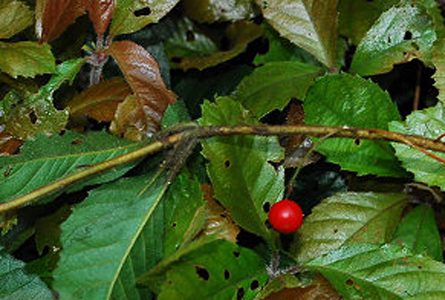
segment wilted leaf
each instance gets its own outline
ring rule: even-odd
[[[322,70],[317,67],[297,62],[287,61],[289,62],[270,62],[256,69],[252,74],[245,77],[238,86],[233,95],[234,98],[242,103],[245,107],[249,109],[259,118],[260,118],[275,109],[282,110],[292,98],[304,99],[308,88],[312,85],[316,76],[321,75]]]
[[[113,15],[115,0],[89,0],[88,10],[90,19],[92,20],[95,30],[96,34],[99,36],[103,36],[103,35],[107,29]],[[85,1],[81,0],[79,1]]]
[[[24,143],[20,140],[15,138],[8,134],[0,132],[0,156],[6,156],[11,155],[16,152],[19,147]]]
[[[249,249],[239,247],[224,240],[220,240],[203,246],[192,252],[171,268],[167,274],[167,279],[163,287],[158,299],[161,300],[216,299],[242,299],[241,295],[247,299],[252,299],[261,289],[268,278],[263,260],[256,253]]]
[[[85,13],[89,4],[89,0],[37,0],[36,5],[36,33],[41,43],[44,42],[49,42],[56,39],[64,32],[67,27],[73,23],[76,19],[78,17]]]
[[[39,74],[51,73],[55,73],[56,71],[55,59],[51,51],[51,47],[47,44],[40,45],[34,42],[24,41],[25,42],[9,43],[0,42],[0,70],[10,75],[15,78],[19,76],[28,77],[33,77]]]
[[[441,238],[436,223],[433,209],[429,205],[422,204],[414,209],[405,216],[399,225],[392,241],[397,244],[406,246],[411,249],[416,253],[426,254],[435,260],[442,261],[443,259]]]
[[[231,22],[247,19],[252,19],[255,15],[256,8],[251,0],[221,0],[217,1],[209,0],[184,0],[184,9],[187,16],[201,23],[209,23],[230,21]]]
[[[338,248],[346,244],[357,243],[370,243],[381,244],[390,240],[397,226],[401,216],[402,211],[407,202],[405,194],[351,193],[340,193],[326,199],[320,204],[314,208],[312,214],[306,218],[301,228],[296,234],[296,238],[292,247],[292,252],[299,262],[304,262]]]
[[[306,50],[317,58],[318,60],[331,69],[335,69],[336,65],[335,60],[336,54],[337,32],[337,18],[338,20],[337,6],[338,0],[256,0],[262,11],[265,18],[281,35],[300,47]]]
[[[111,38],[118,35],[132,33],[138,31],[150,23],[156,23],[170,11],[180,0],[150,0],[146,1],[144,0],[140,1],[128,0],[115,0],[116,2],[112,23],[110,29]]]
[[[427,14],[421,11],[418,7],[409,4],[399,7],[393,7],[381,15],[374,25],[359,44],[353,59],[350,71],[358,73],[361,75],[373,75],[387,72],[391,70],[394,64],[405,62],[418,58],[427,64],[431,64],[432,52],[432,45],[435,41],[437,37],[434,28],[433,22]]]
[[[92,165],[129,152],[138,148],[138,144],[127,142],[110,135],[103,132],[93,132],[85,136],[68,131],[63,136],[55,135],[51,137],[42,136],[38,136],[36,140],[25,143],[20,154],[13,157],[0,157],[0,203],[4,203],[18,196],[23,195],[70,174]],[[78,189],[89,184],[96,184],[112,180],[119,177],[131,168],[134,165],[127,165],[79,183],[74,189]],[[52,195],[53,198],[57,195]]]
[[[119,135],[123,135],[134,140],[138,140],[151,135],[160,129],[162,117],[168,105],[173,103],[177,100],[175,94],[167,88],[161,76],[158,65],[154,58],[142,47],[130,41],[118,41],[112,43],[108,50],[109,54],[115,59],[123,73],[128,83],[134,92],[134,96],[129,96],[124,102],[120,104],[116,112],[115,118],[110,128],[112,132]]]
[[[123,78],[117,77],[102,82],[89,88],[80,94],[76,95],[67,105],[70,113],[70,117],[87,116],[101,122],[111,122],[114,118],[117,107],[122,102],[131,94],[131,89]]]
[[[0,251],[0,299],[15,299],[19,300],[24,299],[54,300],[55,298],[51,291],[36,275],[28,273],[25,269],[25,263],[15,259],[11,256],[3,251]]]
[[[16,137],[26,140],[35,138],[39,134],[49,134],[58,133],[65,128],[68,118],[68,112],[65,110],[60,111],[55,108],[53,104],[53,93],[66,81],[72,83],[84,61],[83,59],[74,59],[76,60],[67,61],[57,66],[57,72],[45,86],[41,87],[39,91],[35,94],[25,94],[14,91],[9,92],[0,104],[0,111],[4,114],[3,119],[0,115],[0,123],[4,124],[6,132]]]
[[[410,146],[394,143],[391,145],[395,148],[398,159],[402,161],[403,167],[414,174],[415,181],[424,182],[431,186],[439,186],[441,190],[445,190],[445,171],[444,164],[434,159],[429,157],[420,151]],[[407,117],[405,122],[391,122],[388,128],[392,131],[406,134],[419,135],[427,138],[436,139],[444,133],[445,123],[445,110],[443,105],[440,101],[436,106],[419,111],[415,111]],[[445,160],[445,154],[431,151],[431,152]]]
[[[172,46],[168,56],[171,56],[171,63],[172,67],[182,68],[182,69],[186,70],[194,68],[201,70],[218,65],[235,57],[244,52],[248,44],[262,35],[262,31],[261,26],[245,21],[239,21],[228,26],[226,30],[225,35],[230,42],[230,50],[211,52],[209,51],[212,47],[209,40],[201,37],[199,41],[200,47],[200,54],[194,54],[190,51],[187,51],[185,56],[181,56],[184,51],[180,49],[176,50]],[[187,43],[195,44],[194,40]],[[193,46],[188,46],[186,47],[190,48]],[[183,33],[185,37],[186,32]]]
[[[284,171],[282,167],[273,168],[272,162],[280,161],[283,157],[283,150],[280,146],[276,137],[246,136],[231,136],[229,137],[216,137],[202,141],[203,150],[202,154],[208,159],[207,170],[215,192],[215,198],[231,212],[233,220],[246,230],[268,239],[270,233],[265,224],[267,215],[263,208],[266,203],[272,204],[281,199],[284,187]],[[241,105],[230,98],[226,97],[217,99],[216,103],[205,102],[202,107],[203,115],[200,121],[200,125],[230,125],[250,123],[257,124],[257,119],[253,117]]]
[[[9,38],[23,30],[29,26],[33,24],[33,14],[26,4],[19,1],[14,0],[10,1],[2,1],[0,4],[0,39],[5,39]]]
[[[443,299],[445,295],[445,268],[443,264],[421,255],[414,255],[405,248],[394,245],[379,245],[357,244],[344,247],[308,262],[305,266],[323,274],[345,299],[371,299],[375,300],[394,299]]]
[[[329,75],[317,81],[309,90],[305,99],[304,108],[306,115],[306,124],[336,126],[345,126],[367,128],[377,128],[386,130],[390,121],[401,119],[396,106],[392,101],[388,93],[381,90],[378,85],[362,78],[345,74],[339,75]],[[316,149],[327,157],[329,161],[340,164],[343,169],[356,172],[360,175],[373,174],[381,176],[391,176],[402,177],[406,175],[395,155],[393,150],[388,142],[331,138],[320,144]]]

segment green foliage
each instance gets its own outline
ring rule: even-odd
[[[305,262],[311,259],[327,253],[344,245],[359,243],[364,243],[381,244],[390,241],[400,219],[402,211],[407,202],[406,197],[402,194],[368,193],[339,193],[324,200],[314,208],[312,213],[306,219],[298,233],[293,246],[293,253],[296,259],[300,262]]]
[[[445,40],[442,39],[436,42],[434,46],[433,52],[433,56],[432,61],[436,69],[436,71],[433,77],[435,81],[434,85],[438,91],[438,99],[445,105],[445,59],[443,55],[445,51]]]
[[[305,266],[322,273],[346,299],[441,299],[445,294],[445,265],[421,255],[415,255],[405,248],[394,245],[379,245],[357,244],[344,247],[308,262]]]
[[[0,5],[0,38],[3,39],[9,38],[20,32],[29,26],[33,23],[33,13],[26,4],[20,1],[13,0],[9,1],[3,1]]]
[[[306,124],[371,128],[388,129],[388,123],[394,120],[400,120],[400,116],[394,104],[387,93],[381,90],[376,84],[356,76],[343,74],[339,75],[329,75],[317,81],[309,90],[305,99],[304,107],[306,114]],[[356,172],[360,175],[373,174],[381,176],[405,176],[405,172],[401,168],[388,142],[378,141],[367,141],[333,138],[322,142],[316,149],[327,157],[329,161],[339,164],[344,169]]]
[[[207,170],[215,192],[215,197],[222,205],[231,210],[232,217],[240,226],[249,231],[265,238],[270,238],[270,233],[264,223],[267,218],[262,206],[267,202],[271,205],[282,198],[284,179],[284,171],[282,166],[275,170],[271,163],[277,162],[283,158],[283,151],[275,137],[264,137],[235,136],[231,137],[217,137],[210,140],[201,141],[203,148],[202,154],[208,159]],[[202,108],[203,116],[200,120],[200,125],[214,125],[248,123],[254,124],[258,122],[253,116],[238,103],[228,97],[217,99],[216,103],[205,102]]]
[[[443,167],[443,163],[436,160],[428,156],[420,151],[409,146],[393,143],[397,156],[402,163],[405,169],[413,173],[416,181],[424,182],[432,186],[439,186],[443,191],[445,188],[445,171]],[[391,131],[422,136],[436,139],[443,133],[445,116],[445,110],[442,103],[438,103],[436,106],[420,111],[416,111],[407,117],[406,122],[394,122],[390,123],[389,127]],[[444,159],[445,155],[440,153],[432,153]]]
[[[0,286],[0,298],[7,300],[24,300],[28,299],[45,300],[54,300],[55,298],[50,289],[39,279],[37,275],[28,273],[25,267],[25,263],[15,259],[1,249],[0,256],[0,282],[2,283]]]
[[[221,0],[217,1],[207,0],[184,0],[184,6],[185,12],[193,19],[201,23],[209,23],[231,21],[231,22],[246,19],[252,19],[255,15],[256,7],[251,0]]]
[[[439,261],[443,260],[442,248],[440,235],[435,221],[434,212],[430,206],[424,204],[418,206],[405,216],[398,227],[396,232],[393,238],[393,242],[397,244],[401,244],[411,249],[415,253],[427,254],[432,258]]]
[[[14,157],[0,157],[0,166],[2,166],[2,173],[0,177],[0,203],[5,203],[18,196],[26,194],[34,190],[42,187],[67,175],[89,167],[92,165],[129,152],[138,148],[138,144],[120,140],[104,132],[93,132],[87,135],[82,135],[68,131],[63,136],[55,135],[51,137],[43,136],[38,136],[36,140],[27,142],[24,146],[20,154]],[[127,165],[82,182],[72,189],[78,190],[87,185],[102,183],[115,179],[121,176],[133,166]],[[51,198],[56,197],[53,194]]]
[[[432,19],[427,14],[417,7],[409,4],[399,7],[393,7],[381,15],[375,24],[369,30],[358,46],[352,63],[350,71],[362,75],[371,75],[385,73],[391,70],[394,64],[405,62],[413,59],[418,58],[427,64],[431,64],[432,53],[432,49],[431,45],[436,41],[437,37]]]
[[[307,90],[313,83],[314,78],[322,73],[321,69],[317,67],[297,62],[287,61],[289,62],[270,62],[258,68],[250,75],[245,77],[238,86],[233,95],[233,97],[254,113],[259,118],[276,109],[282,110],[292,98],[304,99]]]

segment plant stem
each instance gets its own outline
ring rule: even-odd
[[[199,139],[209,138],[217,136],[244,135],[277,136],[285,136],[295,134],[303,134],[314,137],[334,137],[370,140],[381,140],[405,144],[415,148],[429,156],[442,162],[445,160],[426,150],[432,150],[445,153],[445,144],[439,140],[426,138],[419,136],[407,135],[376,129],[367,129],[310,125],[282,125],[278,126],[256,125],[236,125],[234,126],[196,126],[186,127],[180,132],[169,135],[129,153],[114,158],[94,165],[87,169],[82,170],[35,190],[29,193],[15,198],[8,202],[0,204],[0,214],[31,204],[44,197],[62,190],[86,178],[111,169],[115,167],[129,163],[171,147],[180,142],[191,137]]]

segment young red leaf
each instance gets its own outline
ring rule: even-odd
[[[41,43],[45,42],[49,42],[59,37],[64,32],[67,27],[73,23],[76,19],[78,17],[85,13],[90,0],[36,0],[36,33]]]
[[[173,104],[176,100],[176,95],[170,90],[166,86],[161,76],[158,64],[154,58],[142,47],[130,41],[118,41],[112,43],[106,53],[112,56],[116,61],[133,91],[135,95],[120,104],[111,128],[115,134],[128,136],[127,128],[132,132],[131,139],[141,139],[145,136],[150,135],[159,130],[162,117],[169,104]],[[137,134],[133,134],[136,128]]]
[[[114,9],[115,1],[113,0],[90,0],[90,4],[88,8],[89,16],[94,25],[95,30],[98,36],[103,36],[103,35],[107,29],[112,17]]]
[[[21,140],[17,139],[10,135],[6,133],[0,132],[0,156],[8,156],[13,154],[23,143]]]

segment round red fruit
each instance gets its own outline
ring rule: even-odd
[[[269,212],[269,222],[274,229],[279,232],[284,233],[291,233],[297,231],[300,227],[303,222],[303,213],[299,205],[293,201],[285,199],[274,204],[271,208]]]

